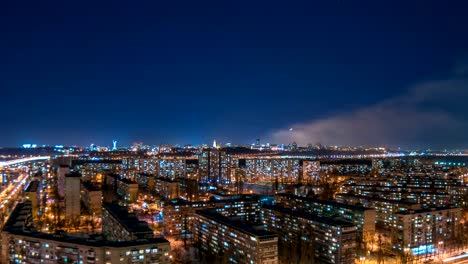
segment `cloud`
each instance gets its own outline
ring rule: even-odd
[[[320,143],[327,145],[358,146],[378,146],[412,148],[468,148],[468,79],[463,76],[457,76],[456,78],[426,82],[411,87],[406,93],[375,104],[345,113],[338,114],[330,117],[303,123],[293,124],[284,129],[272,132],[269,137],[272,142],[287,143],[295,142],[301,145]],[[293,127],[293,131],[289,131],[289,127]]]

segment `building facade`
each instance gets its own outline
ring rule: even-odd
[[[83,204],[88,210],[90,214],[99,215],[103,214],[102,213],[102,201],[103,197],[102,194],[102,190],[99,186],[95,185],[90,182],[82,182],[81,199],[83,203]]]
[[[107,240],[120,242],[123,241],[132,241],[140,239],[148,239],[153,238],[153,231],[149,227],[147,223],[143,221],[139,221],[137,217],[134,214],[128,213],[127,209],[115,203],[107,203],[103,205],[102,226],[102,232],[104,236]]]
[[[457,240],[462,234],[461,224],[462,212],[462,208],[432,208],[428,209],[412,210],[407,212],[397,213],[394,218],[392,243],[396,246],[398,250],[412,250],[414,255],[431,253],[449,246]]]
[[[358,233],[357,232],[358,239],[363,239],[366,234],[374,234],[376,229],[375,228],[376,213],[374,209],[361,206],[353,205],[331,201],[325,201],[307,197],[303,197],[290,194],[276,194],[275,199],[276,203],[281,204],[282,206],[296,210],[301,210],[305,212],[328,217],[337,218],[347,221],[356,225]]]
[[[80,196],[81,178],[81,174],[75,173],[69,173],[65,175],[65,218],[71,219],[78,218],[81,214],[81,200]]]
[[[31,228],[31,206],[30,202],[18,204],[2,231],[2,245],[0,253],[0,263],[48,264],[65,263],[94,264],[116,264],[120,263],[125,264],[131,263],[138,264],[151,264],[155,263],[170,264],[170,245],[167,240],[160,238],[143,239],[132,241],[114,242],[100,239],[71,237],[64,234],[49,234],[37,232],[34,228]]]
[[[39,201],[40,197],[39,192],[40,182],[37,180],[33,180],[35,181],[31,181],[25,191],[25,196],[26,200],[31,202],[33,219],[36,220],[38,217],[39,205]]]
[[[196,212],[195,239],[199,244],[202,251],[218,258],[222,261],[237,263],[274,264],[278,263],[278,237],[273,233],[261,229],[257,229],[251,226],[224,216],[213,210],[200,210]]]
[[[297,261],[314,257],[316,262],[348,264],[353,264],[355,258],[357,242],[356,241],[357,230],[356,226],[348,222],[320,216],[290,209],[276,205],[272,206],[263,205],[262,210],[262,217],[265,228],[270,231],[279,234],[280,244],[283,251],[280,251],[280,256],[285,262],[289,259],[298,258]],[[288,248],[303,248],[300,253],[288,251]],[[308,253],[314,254],[308,257]]]

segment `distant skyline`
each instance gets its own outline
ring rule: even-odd
[[[214,139],[222,143],[249,144],[260,138],[262,142],[311,144],[381,146],[409,148],[468,148],[468,109],[465,105],[468,99],[468,4],[462,1],[393,1],[389,2],[317,1],[235,1],[147,1],[139,2],[117,1],[84,2],[52,1],[2,1],[0,5],[0,76],[2,119],[0,123],[0,146],[16,147],[25,143],[78,145],[85,146],[92,144],[111,146],[114,139],[121,145],[143,142],[149,144],[211,144]]]

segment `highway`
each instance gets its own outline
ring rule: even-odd
[[[36,157],[31,157],[18,159],[5,161],[0,162],[0,168],[13,165],[27,162],[45,160],[49,160],[50,158],[50,156],[34,156]]]
[[[468,253],[466,252],[462,252],[461,254],[457,254],[453,256],[443,259],[443,263],[447,263],[448,264],[452,263],[461,264],[468,264]]]
[[[7,187],[0,193],[0,218],[2,221],[0,224],[1,227],[7,220],[9,215],[18,202],[22,199],[23,190],[29,182],[30,178],[28,172],[23,170],[18,177],[18,178],[9,183]]]
[[[0,162],[0,168],[13,166],[9,168],[20,172],[17,178],[10,181],[7,184],[0,193],[0,227],[2,227],[7,220],[9,215],[18,202],[21,202],[23,199],[23,192],[24,188],[28,185],[31,179],[30,174],[27,168],[20,166],[15,167],[15,165],[20,165],[24,163],[47,160],[51,158],[48,156],[37,156],[35,157],[31,157],[11,160]]]

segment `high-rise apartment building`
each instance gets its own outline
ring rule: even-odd
[[[65,189],[64,187],[65,193],[65,217],[70,220],[77,218],[81,215],[81,201],[80,194],[81,178],[81,174],[75,173],[69,173],[65,175]]]
[[[367,235],[373,235],[377,229],[375,228],[376,214],[375,209],[361,206],[353,205],[331,201],[325,201],[307,197],[303,197],[290,194],[276,194],[275,199],[276,203],[280,204],[285,207],[296,210],[301,210],[305,212],[328,217],[339,218],[342,220],[352,223],[357,226],[357,239],[362,239]]]
[[[63,198],[65,194],[65,175],[69,173],[70,171],[70,167],[67,165],[59,165],[57,169],[57,183],[58,193],[60,198]]]
[[[266,229],[279,235],[281,248],[279,254],[283,261],[301,261],[301,259],[309,259],[314,256],[316,263],[324,263],[353,264],[357,245],[356,241],[357,229],[354,224],[341,220],[316,215],[275,205],[275,206],[264,205],[262,208],[262,217],[264,225]],[[287,248],[301,248],[300,255],[296,252],[290,252]],[[307,255],[312,253],[312,256]],[[298,258],[293,260],[292,258]]]
[[[103,197],[102,190],[100,187],[90,182],[82,182],[81,199],[83,203],[83,204],[89,212],[90,214],[95,215],[101,215],[102,211],[102,201]]]
[[[39,204],[39,198],[40,200],[39,192],[40,182],[37,180],[33,180],[35,181],[31,181],[25,191],[25,196],[26,200],[31,202],[32,210],[32,215],[35,220],[38,218]]]
[[[162,238],[153,238],[119,242],[103,240],[96,238],[86,238],[72,237],[65,234],[48,234],[39,232],[32,227],[31,206],[30,202],[18,204],[3,228],[1,237],[2,241],[2,245],[0,255],[0,263],[47,264],[65,263],[94,264],[132,263],[145,264],[151,264],[155,263],[170,264],[170,245],[168,241]]]
[[[216,210],[209,209],[196,211],[195,239],[203,252],[216,257],[212,262],[219,261],[238,263],[271,264],[278,264],[278,237],[273,233],[263,230],[263,228],[258,228],[243,224],[243,223],[217,213]]]
[[[398,250],[406,250],[410,249],[414,255],[418,255],[432,253],[442,248],[449,247],[462,235],[462,225],[460,221],[462,217],[462,208],[432,208],[428,209],[413,210],[405,212],[397,213],[394,218],[393,224],[392,235],[393,243]]]
[[[149,227],[147,223],[142,221],[139,221],[135,214],[128,213],[127,209],[115,203],[106,203],[103,207],[102,224],[103,226],[102,231],[107,240],[114,241],[132,241],[142,239],[149,239],[153,238],[153,231]]]

